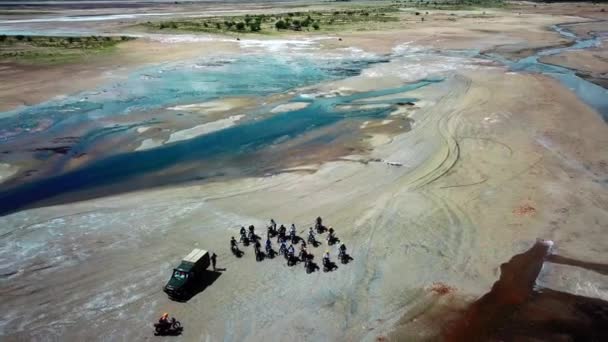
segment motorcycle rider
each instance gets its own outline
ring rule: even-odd
[[[246,235],[246,230],[244,226],[242,226],[240,230],[240,234],[241,236]]]
[[[292,244],[290,244],[287,250],[288,254],[292,256],[295,254],[295,249]]]
[[[341,243],[339,247],[339,252],[338,256],[341,257],[346,254],[346,251],[347,249],[344,243]]]
[[[280,254],[285,254],[287,250],[286,244],[285,241],[281,241],[279,251]]]
[[[333,241],[335,239],[334,232],[333,228],[331,226],[328,231],[329,231],[329,233],[327,237],[327,241],[330,242],[328,241]]]
[[[323,256],[323,265],[328,265],[330,261],[330,255],[329,250],[326,250],[325,254]]]
[[[293,239],[296,235],[296,229],[295,224],[292,223],[291,227],[290,228],[290,237]]]
[[[308,256],[307,249],[305,244],[302,244],[300,249],[300,253],[299,256],[301,260],[306,260]]]
[[[165,326],[169,324],[169,314],[167,313],[163,313],[163,314],[159,319],[158,323]]]
[[[308,241],[311,243],[316,240],[315,237],[314,232],[312,227],[309,228],[308,237]]]
[[[236,249],[238,248],[237,243],[237,242],[234,236],[232,236],[230,241],[231,249]]]
[[[276,229],[277,224],[276,223],[273,218],[271,218],[270,223],[271,223],[271,227],[274,229],[272,230]]]
[[[272,246],[270,238],[269,237],[266,241],[265,245],[265,249],[268,253],[272,248]]]

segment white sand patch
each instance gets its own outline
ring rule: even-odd
[[[139,127],[136,129],[137,133],[141,134],[145,132],[151,128],[150,126],[145,126],[147,127]]]
[[[4,163],[0,163],[0,183],[1,183],[7,180],[15,174],[16,174],[19,169],[19,167],[12,165]]]
[[[184,105],[173,106],[168,108],[169,110],[180,111],[211,113],[216,113],[229,111],[241,106],[247,105],[251,101],[250,99],[236,98],[228,99],[216,100],[199,103]]]
[[[233,126],[235,123],[237,121],[244,117],[244,115],[235,115],[227,118],[207,123],[173,133],[169,139],[166,143],[171,143],[175,142],[194,138],[202,135],[207,134],[227,128]]]
[[[369,143],[372,147],[376,147],[390,143],[392,139],[388,135],[384,134],[373,134],[369,139]]]
[[[239,41],[241,48],[248,49],[264,49],[270,52],[281,52],[293,50],[294,51],[311,50],[315,50],[319,49],[319,41],[333,39],[333,37],[316,37],[314,38],[309,38],[293,40],[287,39],[243,39]]]
[[[392,120],[388,119],[390,120],[383,120],[381,123],[381,125],[385,125],[390,123],[394,121]]]
[[[164,142],[160,139],[153,139],[149,138],[151,139],[146,139],[142,142],[140,146],[135,149],[135,151],[141,151],[155,148],[161,146]]]
[[[282,104],[277,106],[271,110],[271,113],[281,113],[296,110],[303,109],[309,106],[309,103],[305,102],[291,102],[293,103]]]
[[[363,109],[363,110],[368,109],[372,109],[387,108],[391,106],[390,104],[356,104],[352,105],[345,105],[337,106],[338,109],[346,111],[358,109],[360,110]]]

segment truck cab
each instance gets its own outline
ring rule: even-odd
[[[194,249],[191,253],[186,256],[181,262],[178,267],[174,268],[172,275],[168,282],[164,288],[164,292],[168,294],[170,298],[181,299],[188,296],[197,283],[201,281],[202,275],[209,265],[209,255],[207,251],[200,249]]]

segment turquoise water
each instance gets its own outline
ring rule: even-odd
[[[119,154],[98,160],[73,171],[34,181],[2,191],[0,198],[0,214],[7,213],[43,200],[74,191],[82,191],[121,184],[165,170],[163,177],[155,176],[153,185],[161,185],[184,180],[169,172],[173,166],[197,164],[203,167],[211,158],[244,156],[269,146],[276,141],[294,138],[307,132],[348,119],[382,118],[388,115],[394,108],[391,103],[416,101],[412,98],[393,99],[381,102],[389,105],[381,108],[356,109],[357,101],[386,95],[397,94],[421,87],[441,80],[423,80],[416,83],[398,87],[343,96],[325,97],[295,96],[293,101],[308,102],[308,107],[254,120],[193,139],[175,143],[151,150]],[[297,59],[288,60],[257,56],[234,60],[219,60],[199,65],[174,65],[158,69],[152,68],[139,71],[131,76],[123,83],[98,92],[84,93],[59,102],[52,102],[21,110],[13,116],[2,119],[2,124],[19,128],[26,121],[35,121],[39,118],[52,118],[53,124],[47,131],[66,131],[74,122],[85,121],[137,111],[158,110],[172,105],[209,100],[226,96],[246,95],[259,96],[280,93],[305,85],[327,80],[357,75],[365,66],[385,61],[381,59],[352,61],[346,60],[316,61]],[[355,104],[355,110],[343,111],[337,107]],[[121,133],[121,127],[111,129],[107,134]],[[88,137],[90,145],[94,145],[94,137]],[[28,133],[23,131],[8,140]]]
[[[146,68],[130,75],[127,80],[95,91],[80,93],[59,101],[52,101],[0,114],[0,142],[24,134],[28,134],[43,122],[52,121],[52,126],[45,131],[50,134],[55,130],[65,130],[67,126],[101,118],[138,112],[143,112],[181,104],[196,103],[232,96],[261,96],[281,93],[294,88],[317,83],[323,81],[356,75],[364,68],[371,64],[383,62],[383,59],[341,60],[278,58],[267,55],[252,55],[237,59],[218,59],[196,63],[173,64]]]
[[[597,46],[602,43],[598,37],[583,39],[578,38],[573,32],[569,31],[566,27],[575,23],[551,26],[554,30],[564,37],[570,39],[574,39],[573,44],[567,47],[550,48],[540,51],[534,55],[526,57],[514,62],[496,55],[490,56],[494,59],[508,66],[511,70],[520,72],[522,71],[542,73],[550,76],[558,80],[576,94],[579,98],[597,111],[607,123],[608,121],[608,90],[600,86],[586,80],[576,75],[574,71],[567,68],[540,62],[539,59],[545,56],[556,55],[566,51],[586,49]]]

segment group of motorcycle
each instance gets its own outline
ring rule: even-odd
[[[296,229],[294,224],[292,224],[288,235],[287,228],[283,225],[277,228],[276,222],[272,219],[267,229],[267,238],[265,246],[265,253],[262,253],[261,248],[260,237],[255,234],[255,227],[250,225],[247,231],[243,226],[240,231],[240,241],[245,247],[253,243],[256,261],[261,261],[266,257],[273,259],[277,253],[272,247],[271,238],[277,237],[277,242],[280,247],[277,254],[284,256],[288,266],[294,266],[299,262],[303,262],[307,273],[311,273],[319,268],[314,262],[314,256],[306,251],[306,242],[296,234]],[[318,217],[315,224],[315,230],[317,234],[322,234],[328,231],[327,241],[328,245],[333,245],[341,242],[335,235],[333,228],[327,228],[322,223],[322,219]],[[330,261],[329,252],[328,250],[323,257],[323,271],[327,272],[337,269],[337,265]],[[347,254],[345,244],[340,244],[338,259],[344,264],[348,263],[352,258]],[[238,247],[238,243],[233,236],[231,239],[231,250],[235,256],[240,257],[244,254]],[[318,247],[321,243],[316,240],[312,226],[309,230],[307,242],[314,247]],[[296,256],[294,245],[297,245],[301,240],[301,248],[299,254]],[[291,244],[287,247],[288,240]]]

